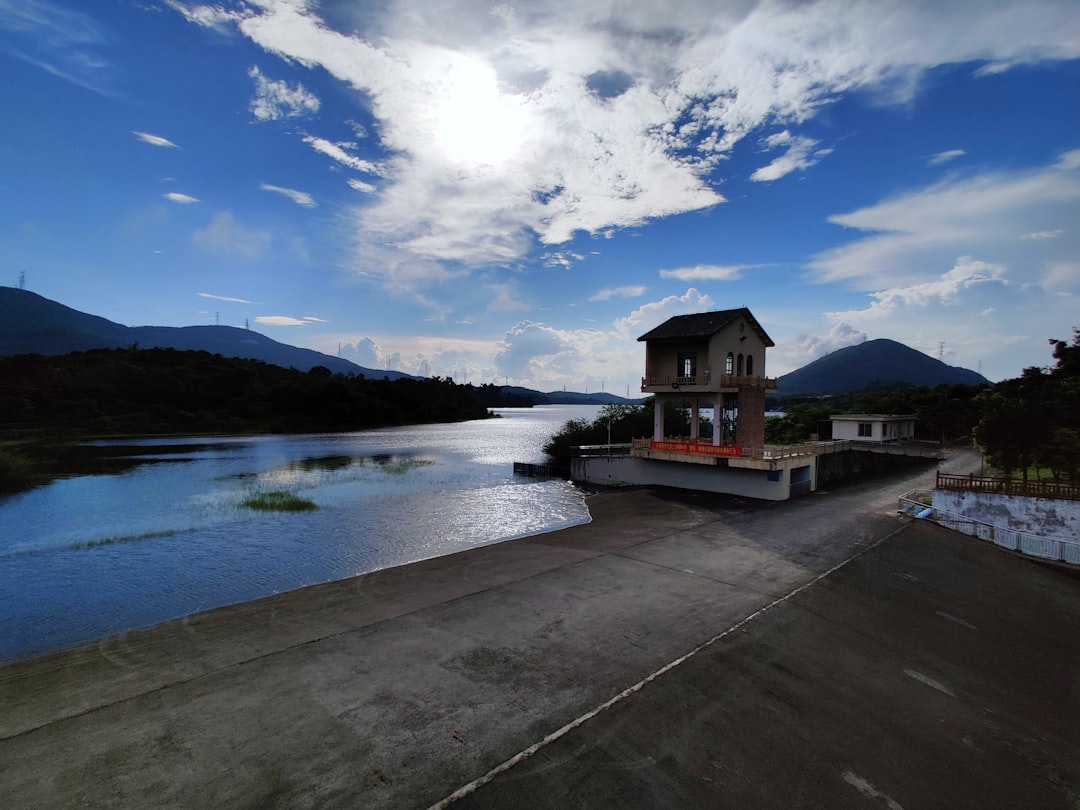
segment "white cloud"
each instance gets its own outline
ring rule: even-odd
[[[310,115],[319,111],[321,105],[319,99],[299,83],[291,86],[286,82],[267,79],[255,65],[247,73],[256,82],[255,96],[248,107],[257,120],[264,121],[279,120]]]
[[[639,285],[633,285],[599,290],[589,297],[588,301],[605,301],[614,298],[628,298],[639,297],[645,294],[647,287]]]
[[[962,256],[952,268],[935,280],[903,287],[896,287],[871,293],[874,300],[867,309],[842,312],[826,313],[829,318],[843,321],[875,319],[888,315],[901,308],[925,307],[933,303],[942,304],[952,304],[962,292],[975,286],[992,282],[1007,284],[1002,267]]]
[[[329,157],[348,168],[372,174],[379,174],[381,169],[374,163],[350,154],[346,150],[344,144],[335,143],[325,139],[312,136],[305,136],[303,140],[316,151]]]
[[[313,323],[330,323],[327,320],[313,316],[304,316],[302,320],[306,322]]]
[[[740,266],[696,265],[698,266],[670,269],[664,269],[659,272],[661,278],[683,281],[731,281],[741,279],[743,270],[749,266]]]
[[[376,192],[378,187],[355,178],[349,178],[347,181],[348,185],[355,190],[365,193],[370,194]]]
[[[1034,267],[1075,256],[1080,250],[1075,223],[1080,212],[1080,150],[1066,153],[1047,166],[1012,172],[986,172],[967,177],[958,177],[890,198],[870,207],[829,218],[832,223],[869,234],[848,244],[819,254],[808,266],[819,281],[845,281],[865,290],[879,290],[886,286],[904,286],[933,279],[932,269],[947,266],[958,256],[978,254],[984,261],[1007,267]],[[1016,233],[1052,233],[1061,230],[1063,239],[1016,239]]]
[[[929,165],[939,165],[963,156],[967,154],[965,150],[959,149],[953,149],[940,152],[931,157],[929,161]]]
[[[163,137],[149,133],[137,131],[132,131],[136,138],[143,142],[157,147],[170,148],[178,148],[177,144]]]
[[[258,316],[254,319],[256,323],[272,326],[303,326],[307,325],[307,319],[298,319],[290,316],[268,315],[263,316]]]
[[[636,338],[667,320],[675,315],[690,314],[712,310],[716,308],[713,301],[707,294],[703,294],[693,288],[689,288],[682,296],[670,295],[661,300],[643,305],[624,318],[616,320],[614,325],[615,331],[624,337]]]
[[[423,259],[479,264],[520,260],[535,244],[561,245],[579,231],[602,235],[673,214],[711,207],[723,201],[712,180],[737,143],[769,126],[786,128],[764,142],[785,152],[752,174],[755,181],[772,181],[815,164],[830,152],[798,129],[842,93],[863,89],[890,103],[910,101],[924,72],[941,65],[991,59],[1001,64],[1080,56],[1080,40],[1068,35],[1076,15],[1071,2],[1055,0],[984,8],[974,26],[966,3],[901,4],[882,15],[876,4],[746,2],[720,8],[708,0],[680,4],[677,16],[663,3],[640,3],[616,13],[598,5],[551,2],[490,8],[459,0],[426,6],[329,4],[323,17],[314,4],[285,0],[262,0],[237,12],[186,11],[188,18],[209,26],[228,21],[265,51],[310,68],[320,67],[362,96],[376,119],[381,148],[393,155],[385,169],[333,142],[310,136],[305,141],[343,166],[389,179],[377,198],[358,209],[354,220],[360,248],[376,245]],[[387,283],[402,284],[401,271],[424,266],[402,257],[397,275],[382,274]]]
[[[359,340],[354,344],[350,342],[339,346],[337,355],[366,368],[380,368],[383,364],[383,356],[378,344],[370,338],[366,337]]]
[[[767,358],[769,376],[779,376],[801,367],[836,350],[865,342],[868,337],[867,333],[857,329],[846,323],[840,322],[834,323],[826,334],[818,335],[802,332],[787,340],[778,341],[777,346],[769,351]]]
[[[220,254],[252,259],[261,256],[271,243],[272,236],[269,231],[247,229],[239,224],[230,212],[222,211],[215,215],[207,226],[194,232],[192,239],[195,244],[203,248]]]
[[[288,198],[298,205],[308,208],[313,208],[318,206],[313,197],[308,193],[289,188],[264,183],[259,186],[261,190],[267,191],[279,194]]]
[[[247,304],[251,304],[252,302],[248,300],[240,298],[222,296],[218,295],[201,292],[196,294],[201,297],[225,302]]]
[[[163,196],[170,201],[179,204],[190,204],[200,202],[198,198],[186,194],[175,192],[164,193]]]
[[[834,150],[826,148],[816,150],[819,141],[803,136],[792,136],[787,130],[765,139],[765,149],[786,148],[785,153],[752,173],[750,179],[756,182],[769,182],[777,180],[795,171],[804,170],[813,166]]]
[[[578,253],[571,251],[553,251],[543,255],[541,259],[545,267],[561,267],[565,269],[571,268],[575,262],[579,262],[583,260],[584,256]]]
[[[1061,237],[1065,232],[1061,229],[1055,229],[1057,230],[1031,232],[1022,234],[1020,238],[1026,240],[1043,241],[1041,240],[1055,239]]]

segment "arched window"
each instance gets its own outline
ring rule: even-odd
[[[727,355],[725,363],[725,375],[732,375],[734,372],[734,355],[730,351]]]
[[[737,376],[743,376],[744,370],[744,356],[741,352],[737,358]]]
[[[746,376],[753,376],[753,359],[752,355],[747,355],[746,360]]]

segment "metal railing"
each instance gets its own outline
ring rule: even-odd
[[[1045,537],[980,521],[961,514],[935,508],[928,501],[933,494],[925,490],[915,490],[899,497],[899,512],[915,518],[930,520],[944,527],[983,540],[989,541],[998,546],[1038,558],[1080,565],[1080,542]]]

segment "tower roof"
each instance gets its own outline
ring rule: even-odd
[[[758,334],[768,348],[776,345],[746,307],[741,308],[675,316],[638,338],[638,341],[662,341],[683,340],[689,338],[709,338],[740,317],[745,319]]]

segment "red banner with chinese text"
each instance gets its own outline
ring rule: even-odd
[[[742,455],[742,448],[738,446],[717,446],[709,444],[702,444],[691,442],[667,441],[660,441],[652,440],[650,449],[658,451],[688,453],[716,456],[736,457]]]

